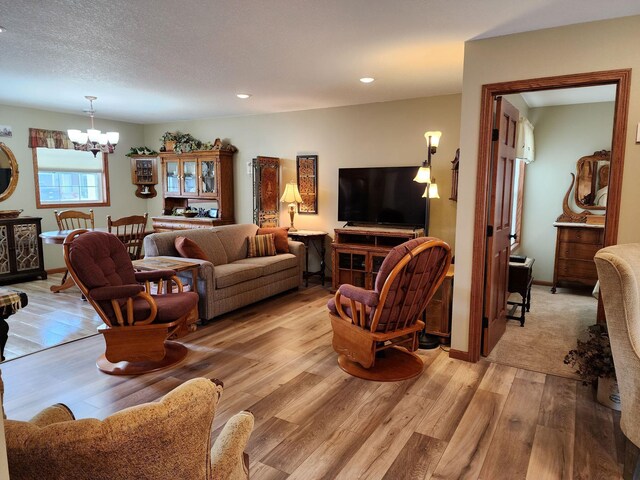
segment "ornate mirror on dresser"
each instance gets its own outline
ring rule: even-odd
[[[563,202],[563,212],[554,223],[557,233],[553,284],[551,290],[555,294],[557,285],[562,282],[576,283],[593,287],[597,282],[597,272],[593,258],[596,252],[604,246],[604,231],[610,167],[610,151],[602,150],[580,158],[576,165],[576,174],[571,173],[572,180]],[[575,205],[583,211],[576,212],[570,204],[572,190]]]
[[[0,142],[0,201],[9,198],[16,188],[19,176],[18,165],[14,155],[10,148],[4,143]]]

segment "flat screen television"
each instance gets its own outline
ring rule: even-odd
[[[339,168],[338,206],[338,221],[353,223],[384,224],[417,227],[424,227],[426,203],[422,196],[426,185],[412,181],[419,167],[411,166],[404,167]]]

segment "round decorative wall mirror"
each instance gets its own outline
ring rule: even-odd
[[[17,185],[19,174],[18,165],[14,155],[10,148],[4,143],[0,142],[0,202],[10,197]]]

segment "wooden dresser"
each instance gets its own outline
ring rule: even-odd
[[[571,223],[557,222],[553,224],[557,230],[556,251],[555,256],[553,284],[551,290],[552,294],[556,292],[556,288],[560,282],[571,282],[594,287],[598,280],[596,268],[593,258],[596,252],[604,246],[604,225],[595,225],[583,223]]]

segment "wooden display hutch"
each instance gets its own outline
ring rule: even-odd
[[[353,226],[334,230],[335,234],[332,246],[332,255],[333,275],[332,286],[335,291],[340,285],[345,283],[373,290],[376,276],[385,257],[392,248],[414,238],[420,237],[424,235],[423,229],[405,229]]]
[[[223,145],[217,138],[213,149],[179,154],[172,152],[160,153],[162,169],[163,215],[152,218],[154,230],[161,231],[194,228],[202,228],[235,223],[234,208],[233,173],[233,156],[237,149],[232,145]],[[190,218],[172,215],[176,208],[196,207],[203,202],[217,204],[217,217],[200,217]]]

